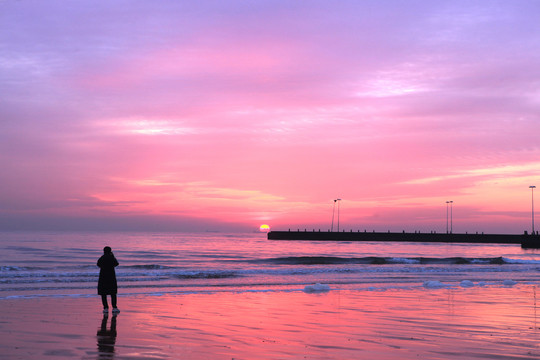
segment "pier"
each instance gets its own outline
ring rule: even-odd
[[[524,248],[540,248],[540,234],[530,235],[525,232],[519,235],[513,234],[456,233],[416,232],[412,233],[408,232],[390,232],[346,231],[338,232],[314,230],[310,231],[306,230],[288,231],[270,231],[267,235],[268,240],[294,240],[317,241],[361,241],[384,242],[432,242],[463,243],[483,243],[506,244],[520,244]]]

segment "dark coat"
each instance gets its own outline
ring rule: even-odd
[[[101,256],[97,263],[97,266],[100,267],[100,271],[98,283],[98,295],[110,295],[117,294],[117,283],[115,271],[115,267],[119,265],[118,261],[116,259],[112,253],[108,254]]]

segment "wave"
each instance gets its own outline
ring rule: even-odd
[[[200,294],[229,293],[276,292],[301,292],[312,293],[332,291],[376,291],[381,292],[394,289],[398,290],[411,289],[417,290],[422,289],[431,290],[455,288],[487,287],[492,288],[511,288],[519,284],[536,284],[533,279],[521,279],[517,281],[510,279],[494,279],[490,281],[475,281],[456,279],[437,280],[433,279],[425,280],[419,278],[408,282],[387,282],[378,282],[372,286],[369,282],[357,281],[331,282],[332,286],[326,284],[300,281],[283,283],[284,282],[248,283],[232,283],[224,286],[212,284],[198,284],[194,286],[174,284],[134,285],[126,285],[122,286],[121,296],[161,296],[166,294],[175,295]],[[73,297],[78,298],[95,297],[95,286],[76,285],[65,287],[26,287],[21,293],[20,288],[10,288],[0,289],[0,299],[24,299],[50,297]],[[18,292],[13,295],[12,291]]]
[[[317,256],[289,256],[250,260],[243,260],[240,266],[238,261],[233,267],[216,268],[214,263],[211,267],[192,268],[178,267],[153,263],[123,266],[119,267],[116,273],[119,284],[126,286],[148,287],[187,286],[230,286],[244,282],[266,284],[270,282],[311,281],[347,282],[366,281],[380,282],[384,277],[392,281],[403,282],[424,277],[439,275],[443,278],[451,278],[455,276],[468,276],[472,279],[487,280],[500,277],[507,273],[519,273],[521,277],[528,278],[529,274],[537,274],[540,269],[540,260],[522,259],[499,257],[387,257],[368,256],[361,257]],[[29,291],[37,286],[46,288],[64,285],[67,290],[72,286],[92,286],[97,283],[98,271],[66,271],[63,266],[50,269],[41,269],[19,266],[5,266],[0,268],[0,292],[9,291]]]
[[[30,274],[26,276],[57,276],[54,274],[63,273],[66,275],[71,276],[70,274],[78,275],[83,274],[97,274],[100,270],[94,265],[82,265],[78,266],[59,266],[48,268],[40,267],[18,266],[0,266],[0,274],[6,275],[10,274],[17,277],[16,273],[21,273]],[[161,270],[174,269],[178,267],[154,264],[144,264],[142,265],[125,265],[118,268],[119,269],[151,270]],[[78,272],[73,272],[73,269],[83,270]]]
[[[0,266],[0,272],[6,272],[25,271],[35,270],[39,270],[42,269],[38,267],[34,267],[16,266]]]
[[[138,265],[122,266],[122,268],[138,269],[147,270],[154,270],[171,269],[175,267],[155,264],[146,264],[144,265]]]
[[[172,275],[176,278],[181,279],[215,279],[234,278],[242,276],[238,273],[233,271],[194,271],[190,272],[186,272],[178,274],[179,273]]]
[[[322,256],[302,256],[296,257],[281,257],[253,260],[250,262],[257,263],[261,263],[279,265],[331,265],[354,264],[384,265],[389,264],[411,264],[434,265],[439,264],[443,265],[486,264],[536,264],[540,265],[540,260],[515,260],[502,257],[477,258],[457,257],[438,258],[426,257],[379,257],[375,256],[359,257],[344,257]]]

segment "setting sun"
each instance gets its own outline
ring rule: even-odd
[[[270,226],[266,224],[262,224],[259,229],[262,232],[269,232],[270,230]]]

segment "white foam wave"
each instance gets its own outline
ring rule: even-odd
[[[511,287],[517,284],[517,282],[513,280],[509,279],[503,281],[503,285],[506,286]]]
[[[416,259],[406,258],[395,257],[388,260],[389,263],[404,264],[420,264],[420,260]]]
[[[531,264],[540,265],[540,260],[522,259],[512,259],[504,257],[502,257],[505,263],[512,264]]]
[[[323,284],[317,283],[313,285],[309,285],[305,286],[304,291],[304,292],[309,293],[319,293],[326,292],[330,291],[330,286],[325,284]]]
[[[432,289],[446,288],[452,286],[448,284],[445,284],[437,280],[430,280],[428,281],[424,281],[423,285],[425,288]]]

